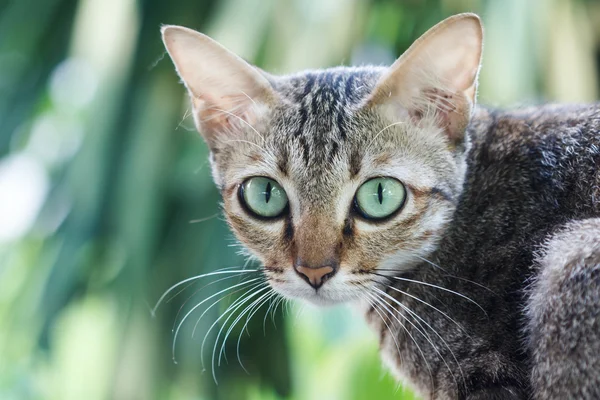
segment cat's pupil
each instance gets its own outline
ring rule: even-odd
[[[381,182],[380,184],[379,182],[377,191],[379,203],[382,204],[383,200],[383,188]]]
[[[270,182],[268,182],[266,187],[265,194],[266,203],[269,203],[269,201],[271,197],[271,193],[272,187]]]

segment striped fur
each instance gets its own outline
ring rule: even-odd
[[[163,32],[164,41],[191,96],[195,123],[210,147],[214,179],[222,194],[227,221],[249,253],[259,259],[273,288],[285,296],[323,304],[353,302],[364,308],[367,319],[380,337],[382,357],[399,379],[406,381],[426,399],[455,399],[600,398],[600,366],[598,329],[600,236],[597,219],[600,215],[600,106],[544,107],[504,112],[473,107],[481,52],[481,29],[476,16],[461,14],[434,27],[391,67],[340,67],[275,77],[251,66],[206,37],[184,28],[166,27]],[[356,190],[365,180],[381,176],[399,179],[409,194],[403,209],[391,219],[378,222],[365,220],[352,208]],[[279,182],[289,197],[289,213],[272,220],[254,218],[240,205],[239,186],[251,176],[267,176]],[[335,265],[340,271],[315,291],[293,269],[298,265],[313,267]],[[222,75],[225,66],[232,78]],[[207,57],[191,56],[198,51]],[[593,341],[582,345],[583,337]]]

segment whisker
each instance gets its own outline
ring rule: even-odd
[[[193,338],[200,321],[209,310],[216,305],[221,301],[226,298],[238,293],[243,290],[245,290],[245,292],[231,304],[228,307],[223,314],[219,318],[219,319],[225,314],[233,307],[244,299],[244,296],[263,285],[266,282],[262,281],[264,282],[259,282],[253,285],[249,288],[243,288],[243,287],[220,298],[214,302],[202,312],[195,324],[192,333]],[[214,323],[207,331],[204,337],[201,348],[201,362],[203,370],[205,370],[204,356],[204,345],[208,335],[214,326]]]
[[[203,222],[219,217],[220,213],[216,213],[210,216],[198,219],[190,220],[189,222],[190,224],[194,224]]]
[[[412,279],[394,276],[388,276],[381,274],[375,274],[384,278],[393,279],[409,282],[431,287],[444,291],[454,294],[472,303],[482,310],[486,315],[488,315],[484,308],[475,301],[468,297],[460,293],[440,286],[433,284]]]
[[[190,282],[185,285],[185,286],[175,293],[169,298],[165,301],[165,303],[169,303],[173,300],[180,294],[195,283],[196,282]],[[204,285],[200,290],[205,287],[208,285]],[[196,290],[196,292],[194,294],[198,292]],[[220,280],[215,281],[216,282]]]
[[[441,267],[437,264],[423,257],[417,255],[416,257],[429,264],[443,271],[447,274],[446,276],[467,282],[471,283],[484,289],[496,295],[498,294],[486,286],[477,282],[461,277],[456,276],[451,274],[445,269]]]
[[[256,313],[265,303],[273,298],[276,294],[275,290],[271,290],[268,297],[261,302],[254,310],[250,312],[243,327],[242,328],[238,337],[236,348],[236,353],[239,364],[243,368],[245,372],[249,374],[242,362],[240,355],[240,350],[241,338],[245,329],[248,334],[248,325],[250,320]]]
[[[245,261],[242,267],[242,270],[246,270],[246,269],[251,262],[253,261],[253,259],[252,257],[248,257]],[[261,270],[264,268],[260,268]],[[241,277],[240,279],[242,279]]]
[[[214,297],[227,291],[243,285],[246,285],[253,281],[261,279],[261,277],[257,277],[248,281],[238,284],[222,290],[214,294],[203,300],[192,308],[183,318],[180,322],[175,332],[173,341],[172,354],[173,359],[174,363],[177,363],[175,356],[175,352],[176,344],[179,332],[181,327],[190,314],[204,303]]]
[[[254,309],[254,307],[258,305],[264,298],[272,294],[273,288],[256,299],[247,306],[243,310],[235,319],[230,325],[226,333],[222,342],[222,345],[219,352],[218,363],[219,368],[221,364],[221,358],[225,347],[226,341],[228,337],[234,328],[237,324],[243,317],[246,314],[250,315],[250,314]],[[224,322],[223,327],[226,326]],[[241,333],[243,333],[243,327]]]
[[[241,90],[239,91],[248,98],[254,105],[255,106],[257,106],[257,104],[253,98],[248,95],[248,94]]]
[[[254,132],[264,141],[264,137],[249,123],[246,120],[235,114],[225,110],[216,108],[210,108],[212,109],[226,114],[236,118],[242,122],[250,128]]]
[[[373,289],[384,295],[387,299],[388,298],[398,305],[405,311],[409,313],[410,315],[414,317],[411,313],[412,313],[412,310],[391,296],[387,293],[375,287]],[[429,340],[431,340],[431,337],[426,333],[425,329],[419,320],[416,320],[417,324],[419,324],[421,331],[415,327],[421,334]],[[401,313],[398,314],[403,318],[407,320],[407,322],[411,323],[406,316]],[[431,345],[434,347],[436,346]]]
[[[295,319],[295,323],[303,316],[306,311],[306,303],[300,303],[300,307],[296,307],[296,313],[294,317]]]
[[[239,299],[240,301],[233,304],[225,310],[225,312],[220,316],[217,319],[211,326],[207,332],[203,341],[201,348],[201,353],[204,346],[205,341],[208,336],[208,332],[210,332],[213,328],[223,317],[228,316],[223,322],[217,334],[213,351],[211,360],[211,364],[212,374],[214,382],[218,385],[218,381],[216,377],[215,359],[216,349],[218,345],[219,339],[220,336],[227,323],[232,316],[235,311],[236,311],[247,302],[260,293],[269,288],[269,286],[265,286],[257,290],[253,290],[248,296],[243,296]]]
[[[232,139],[224,141],[224,143],[239,142],[249,144],[258,148],[262,151],[262,152],[267,153],[267,152],[264,148],[257,144],[247,140],[239,139]]]
[[[448,344],[442,336],[426,321],[408,307],[387,293],[378,288],[374,288],[374,289],[388,298],[401,307],[415,318],[423,322],[429,329],[433,331],[446,347],[449,350],[457,365],[462,378],[463,383],[465,382],[465,378],[461,367],[454,353]],[[443,361],[454,380],[456,385],[458,386],[455,376],[445,359],[438,350],[436,346],[435,347],[429,338],[428,340],[434,349]]]
[[[188,108],[184,113],[183,117],[182,118],[175,129],[175,130],[179,129],[188,116],[190,116],[192,113],[190,108]]]
[[[400,323],[396,315],[398,315],[404,319],[408,323],[427,340],[432,347],[440,356],[444,360],[434,343],[432,342],[430,337],[424,331],[424,329],[421,325],[421,329],[414,325],[413,322],[400,312],[395,313],[393,308],[391,309],[387,307],[392,306],[386,301],[383,302],[389,306],[386,306],[387,311]],[[383,291],[379,290],[380,293],[382,293],[401,306],[405,310],[407,310],[407,307],[400,303]],[[379,296],[373,295],[383,300],[385,300]]]
[[[245,289],[245,291],[240,297],[236,298],[218,318],[215,322],[211,327],[227,313],[230,309],[238,304],[243,300],[246,295],[254,290],[259,288],[266,283],[263,281],[255,283],[249,288],[243,288],[244,285],[239,289],[224,296],[214,302],[202,312],[195,324],[192,333],[193,338],[200,321],[207,312],[214,306],[227,297],[228,297]],[[201,357],[202,357],[204,344],[210,331],[210,328],[206,333],[202,343],[201,352]],[[202,358],[203,369],[204,367],[204,362]]]
[[[378,308],[378,304],[369,300],[369,296],[364,298],[366,300],[368,304],[372,306],[374,311],[378,314],[382,321],[385,325],[396,346],[398,356],[402,359],[401,353],[399,348],[399,344],[397,340],[396,336],[388,323],[381,313],[380,313]],[[367,291],[367,295],[369,294]]]
[[[209,310],[221,301],[241,291],[246,290],[246,293],[258,287],[264,283],[263,281],[256,283],[249,288],[244,288],[240,282],[241,287],[238,289],[225,295],[218,299],[205,309],[199,317],[194,325],[191,336],[195,338],[195,333],[199,324],[203,317],[207,314]],[[247,280],[242,282],[245,283],[250,282]]]
[[[395,313],[391,312],[384,301],[377,296],[367,292],[368,295],[371,295],[374,300],[378,302],[389,312],[392,317],[394,317],[406,333],[411,339],[419,351],[428,368],[432,385],[432,391],[436,391],[434,387],[435,383],[433,378],[433,374],[429,363],[422,350],[415,339],[408,330],[405,326],[395,315]]]
[[[266,320],[268,319],[269,313],[272,309],[273,307],[279,300],[277,292],[276,293],[275,291],[273,296],[269,298],[269,306],[266,311],[263,320],[263,335],[266,336]],[[272,300],[275,299],[275,301]]]
[[[277,310],[280,305],[284,303],[284,297],[282,296],[281,295],[277,301],[276,299],[275,306],[271,312],[271,320],[276,330],[277,328],[275,318]]]
[[[198,293],[203,289],[207,287],[222,281],[233,278],[239,277],[245,274],[235,274],[237,275],[228,276],[221,278],[207,284],[196,290],[193,294],[189,296],[186,300],[179,308],[176,314],[174,319],[172,331],[174,331],[178,318],[181,312],[184,308],[187,303]],[[166,301],[167,304],[169,302],[182,292],[195,283],[196,282],[189,282],[184,288],[179,291]]]
[[[151,314],[154,318],[156,311],[164,299],[171,291],[180,286],[188,282],[207,277],[221,274],[242,273],[258,272],[262,269],[246,270],[227,270],[233,268],[240,268],[238,267],[229,267],[219,270],[208,273],[199,275],[185,279],[175,284],[168,289],[163,294],[159,299],[154,307],[151,312]]]
[[[441,314],[456,325],[463,333],[470,337],[464,327],[452,318],[446,313],[429,303],[415,296],[401,290],[393,286],[387,285],[385,285],[386,287],[404,295],[414,299],[424,304],[433,309]]]
[[[379,131],[373,138],[369,143],[366,148],[365,153],[369,150],[371,146],[375,141],[381,133],[390,128],[397,125],[403,124],[406,122],[402,121],[400,121],[390,124]]]
[[[202,162],[200,166],[194,170],[193,174],[198,174],[207,164],[208,166],[209,161],[207,160],[203,162]]]
[[[418,255],[416,255],[414,256],[429,264],[445,272],[447,272],[446,270],[441,267],[437,264],[425,258]]]

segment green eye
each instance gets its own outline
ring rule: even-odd
[[[382,219],[389,216],[401,208],[405,202],[406,194],[406,190],[402,183],[395,179],[391,178],[375,178],[369,180],[361,185],[358,190],[355,197],[355,203],[358,210],[364,217],[371,219]]]
[[[251,212],[261,217],[270,218],[279,216],[286,208],[288,203],[287,195],[282,187],[275,181],[269,178],[263,177],[254,177],[246,180],[241,187],[241,200]]]

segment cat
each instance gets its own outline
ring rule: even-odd
[[[475,14],[458,14],[431,28],[389,67],[339,67],[275,77],[253,66],[203,34],[179,26],[162,27],[163,42],[190,96],[195,124],[209,147],[213,178],[222,196],[227,221],[237,237],[260,263],[271,287],[284,296],[320,304],[357,303],[369,323],[379,336],[381,357],[398,379],[407,383],[424,399],[599,399],[600,392],[600,105],[542,106],[505,111],[476,106],[477,79],[481,64],[483,28]]]

